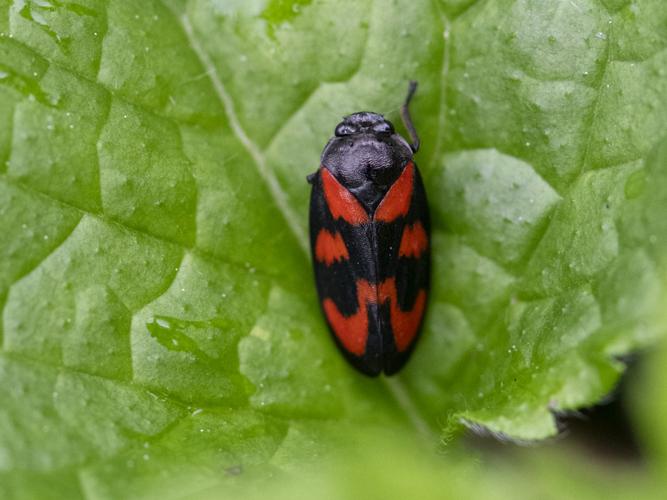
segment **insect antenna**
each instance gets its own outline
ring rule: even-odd
[[[418,83],[412,79],[409,83],[407,96],[400,110],[400,114],[404,125],[408,132],[412,143],[410,146],[414,154],[418,151],[420,144],[420,140],[411,118],[409,110],[409,105],[412,98],[416,91]]]

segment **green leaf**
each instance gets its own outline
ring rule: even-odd
[[[642,442],[649,460],[650,469],[654,474],[657,484],[664,489],[665,485],[665,472],[667,468],[667,427],[665,423],[667,419],[667,380],[665,366],[667,359],[667,347],[664,341],[659,348],[646,355],[647,359],[643,364],[641,376],[632,381],[631,408],[638,425],[638,435]]]
[[[255,479],[292,470],[328,451],[357,441],[350,429],[382,429],[436,443],[439,431],[450,437],[465,425],[522,440],[536,440],[555,434],[553,413],[596,402],[612,388],[623,368],[614,357],[654,341],[664,330],[667,168],[667,55],[667,9],[660,0],[491,1],[451,0],[415,6],[412,2],[211,1],[0,0],[0,343],[0,497],[44,496],[114,498],[188,494],[234,480],[239,473]],[[352,371],[339,356],[320,317],[307,255],[307,174],[317,168],[320,152],[341,114],[372,108],[395,120],[409,78],[421,82],[413,112],[424,146],[416,158],[425,177],[434,219],[434,284],[424,336],[405,372],[390,380],[369,380]]]

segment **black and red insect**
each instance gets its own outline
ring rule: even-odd
[[[394,131],[393,124],[378,113],[358,112],[344,118],[323,150],[320,168],[307,178],[312,185],[310,208],[310,236],[316,282],[323,312],[335,340],[344,355],[353,366],[367,375],[375,376],[382,372],[388,375],[398,372],[409,358],[419,334],[426,307],[430,276],[430,228],[428,204],[422,179],[412,157],[419,147],[419,139],[410,117],[408,105],[416,89],[416,82],[410,82],[408,95],[401,109],[401,116],[410,136],[412,145]]]

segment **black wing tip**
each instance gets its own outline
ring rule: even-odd
[[[348,366],[361,374],[370,378],[376,378],[382,374],[384,369],[383,363],[380,357],[370,355],[367,351],[362,356],[358,356],[348,351],[341,343],[337,336],[332,332],[332,336],[341,353],[347,362]]]

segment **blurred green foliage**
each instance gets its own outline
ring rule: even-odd
[[[662,0],[445,0],[419,4],[407,1],[161,0],[0,0],[0,498],[133,498],[275,494],[279,497],[425,497],[617,497],[655,494],[665,457],[664,363],[657,362],[636,389],[638,418],[655,473],[613,468],[561,450],[515,452],[506,460],[473,450],[457,439],[466,426],[512,441],[531,442],[556,434],[553,413],[596,403],[613,388],[624,368],[616,357],[654,344],[664,332],[667,176],[667,8]],[[304,176],[317,168],[320,151],[342,114],[370,108],[398,121],[397,110],[411,77],[421,82],[412,112],[424,143],[417,159],[425,178],[434,218],[434,285],[424,335],[408,367],[395,379],[368,380],[353,372],[339,357],[320,316],[310,274],[306,237],[308,188]]]

